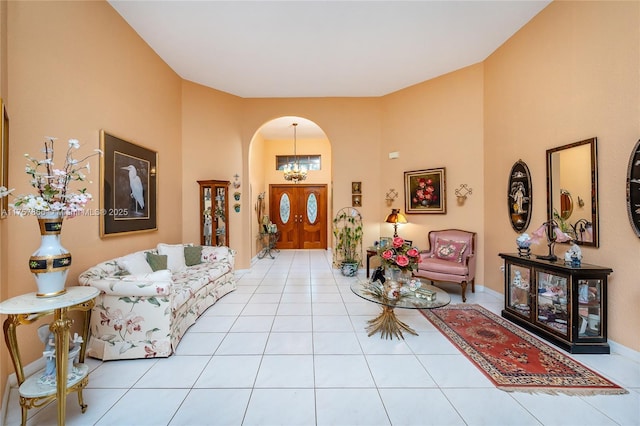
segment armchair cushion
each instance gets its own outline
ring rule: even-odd
[[[433,252],[435,257],[448,261],[454,261],[460,263],[462,262],[462,257],[464,253],[467,248],[467,244],[463,241],[455,241],[447,239],[436,237],[435,248]]]

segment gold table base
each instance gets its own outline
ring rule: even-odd
[[[399,320],[395,314],[393,307],[382,306],[382,311],[380,315],[374,319],[368,321],[368,325],[366,328],[369,337],[378,332],[382,333],[380,338],[393,339],[394,336],[399,339],[405,339],[402,333],[403,329],[404,331],[417,336],[419,334],[406,324]]]

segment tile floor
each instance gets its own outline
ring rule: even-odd
[[[173,357],[157,359],[102,362],[92,359],[87,360],[92,370],[88,387],[84,393],[88,408],[85,414],[80,413],[75,394],[68,398],[67,425],[398,425],[640,425],[640,364],[618,354],[576,356],[580,361],[628,389],[630,394],[614,396],[572,396],[500,392],[453,346],[416,311],[398,310],[400,318],[418,331],[420,336],[406,336],[406,341],[383,340],[377,335],[368,338],[364,330],[366,322],[378,314],[378,306],[357,297],[348,289],[352,278],[343,277],[331,267],[326,251],[281,251],[276,258],[259,260],[248,270],[238,272],[238,289],[211,307],[186,334]],[[56,423],[56,404],[29,411],[28,425],[52,425]],[[478,303],[498,314],[503,300],[486,291],[468,295],[467,303]],[[20,415],[16,390],[12,390],[5,425],[19,425]],[[461,303],[458,286],[444,287],[452,296],[452,303]]]

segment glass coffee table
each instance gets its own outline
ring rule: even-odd
[[[413,309],[431,309],[445,306],[450,303],[450,296],[444,291],[432,285],[428,285],[423,282],[421,282],[417,293],[423,292],[430,296],[435,300],[428,300],[422,297],[416,297],[416,292],[412,290],[407,286],[403,286],[400,291],[400,297],[393,299],[386,296],[384,291],[380,292],[378,288],[374,288],[375,284],[368,281],[358,281],[351,284],[350,288],[356,295],[368,301],[381,305],[382,311],[380,315],[374,319],[368,321],[367,331],[369,337],[377,332],[381,332],[381,338],[392,339],[395,337],[404,339],[403,331],[410,333],[414,335],[419,335],[416,331],[398,319],[394,312],[394,308]]]

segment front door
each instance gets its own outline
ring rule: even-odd
[[[301,184],[283,185],[270,185],[270,217],[272,222],[277,225],[280,235],[276,248],[281,249],[327,249],[327,185]]]

